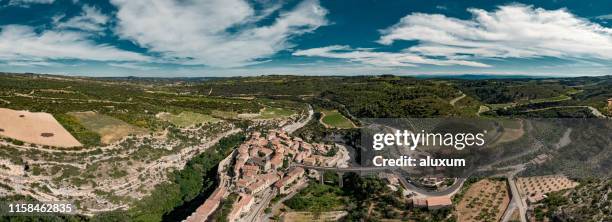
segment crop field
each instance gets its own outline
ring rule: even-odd
[[[571,188],[575,187],[579,184],[571,180],[564,176],[558,175],[551,175],[547,176],[522,177],[518,178],[517,185],[521,196],[525,196],[531,202],[536,202],[544,199],[543,195],[549,193]]]
[[[260,113],[260,118],[266,119],[281,118],[288,117],[297,113],[289,109],[274,107],[265,107]]]
[[[566,100],[570,100],[572,98],[566,95],[561,95],[559,96],[547,98],[534,99],[530,100],[529,99],[529,103],[535,103],[552,102],[557,102]]]
[[[339,128],[344,129],[354,128],[355,126],[353,122],[344,116],[336,110],[322,110],[321,113],[323,114],[321,120],[322,123],[327,127]]]
[[[180,127],[188,127],[200,123],[214,123],[220,121],[220,120],[209,115],[185,111],[178,114],[178,115],[170,113],[161,113],[157,115],[161,119],[169,122]]]
[[[229,119],[267,119],[284,118],[289,117],[296,114],[293,110],[284,108],[271,107],[267,107],[262,109],[258,112],[248,113],[240,113],[229,111],[213,110],[211,115],[216,118]]]
[[[240,114],[234,111],[215,110],[214,109],[211,113],[211,116],[215,118],[226,119],[239,119],[241,118],[243,114]]]
[[[39,112],[35,113],[24,111],[18,111],[4,108],[0,108],[0,135],[14,139],[30,143],[44,145],[59,147],[77,147],[83,145],[78,141],[67,131],[59,123],[51,114]]]
[[[508,189],[505,182],[503,181],[487,179],[483,179],[472,185],[467,191],[455,209],[457,210],[458,221],[499,221],[507,207],[510,200]]]
[[[509,119],[507,120],[501,120],[501,124],[502,124],[504,130],[502,134],[498,140],[495,142],[500,143],[504,143],[514,141],[520,138],[524,135],[525,132],[523,128],[523,121],[519,119]]]
[[[147,133],[147,130],[128,124],[122,121],[106,115],[100,114],[93,112],[71,112],[69,114],[77,118],[83,126],[84,126],[88,129],[97,133],[101,136],[101,142],[105,144],[109,144],[118,141],[127,136],[131,134],[143,134]]]

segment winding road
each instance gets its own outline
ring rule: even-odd
[[[451,104],[449,105],[455,106],[455,103],[462,99],[466,97],[466,94],[462,93],[462,95],[453,99],[449,102]]]
[[[314,112],[312,107],[309,103],[308,106],[308,116],[305,118],[303,118],[296,122],[282,127],[283,130],[290,134],[301,128],[307,124],[312,118],[314,114]]]

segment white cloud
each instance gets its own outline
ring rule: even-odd
[[[8,4],[10,6],[29,7],[29,5],[34,4],[51,4],[56,0],[10,0]]]
[[[34,66],[63,66],[63,64],[59,63],[48,62],[44,61],[10,61],[5,63],[7,64],[5,65],[12,66],[25,66],[29,67]]]
[[[255,25],[272,11],[278,10],[278,6],[274,5],[269,8],[256,11],[253,6],[243,0],[176,1],[172,0],[145,1],[133,0],[112,0],[111,2],[118,7],[116,33],[122,38],[130,40],[152,52],[160,53],[165,60],[185,64],[208,65],[218,67],[235,67],[256,63],[292,46],[289,40],[293,37],[315,30],[319,27],[327,24],[325,17],[327,11],[315,0],[306,0],[289,11],[280,12],[278,17],[271,24],[264,26]]]
[[[83,11],[80,15],[71,18],[64,22],[59,22],[64,16],[60,17],[54,16],[53,19],[55,24],[57,28],[66,29],[77,29],[85,31],[98,32],[105,30],[105,26],[109,20],[109,17],[101,12],[100,10],[92,6],[84,5],[82,9]]]
[[[125,63],[108,63],[109,66],[122,68],[126,69],[137,70],[147,71],[148,70],[154,70],[159,68],[155,67],[149,65],[136,63],[127,62]]]
[[[438,14],[429,14],[415,13],[402,18],[400,22],[393,26],[383,31],[378,43],[389,45],[399,40],[417,40],[419,44],[409,49],[410,52],[427,56],[442,56],[448,58],[524,58],[553,57],[565,59],[600,59],[607,60],[612,59],[612,29],[604,27],[598,24],[576,16],[564,9],[554,10],[548,10],[521,5],[507,5],[490,12],[479,9],[468,9],[473,16],[470,20],[462,20],[448,17]]]
[[[342,46],[334,45],[325,47],[302,50],[295,51],[293,55],[298,56],[321,57],[343,59],[347,59],[351,61],[358,62],[370,65],[386,67],[409,67],[416,66],[416,64],[424,64],[444,66],[455,65],[460,65],[478,67],[489,67],[489,65],[477,62],[453,59],[443,60],[429,58],[408,52],[376,52],[371,49],[353,49],[347,46]]]
[[[605,15],[598,16],[595,18],[602,20],[612,20],[612,14],[609,14]]]
[[[514,4],[500,7],[496,10],[490,12],[478,9],[468,9],[474,18],[467,20],[462,20],[445,16],[440,14],[432,14],[414,13],[404,17],[396,24],[386,29],[381,31],[381,37],[377,42],[384,45],[390,45],[397,41],[417,41],[417,44],[398,52],[377,52],[372,49],[353,49],[341,46],[332,46],[296,51],[292,55],[301,56],[310,56],[345,59],[366,64],[378,66],[413,66],[419,64],[442,65],[456,65],[478,67],[491,67],[479,61],[483,59],[528,58],[553,57],[570,60],[591,59],[608,60],[612,59],[612,30],[574,15],[564,9],[556,10],[549,10]]]
[[[88,34],[82,32],[62,31],[49,30],[38,33],[31,26],[10,25],[0,27],[0,60],[4,61],[23,62],[43,62],[51,60],[64,59],[71,59],[101,61],[148,61],[149,58],[138,53],[122,50],[115,47],[103,44],[97,44],[87,38]]]

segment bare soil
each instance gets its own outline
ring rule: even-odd
[[[49,113],[23,111],[11,110],[13,109],[0,108],[0,129],[1,127],[0,135],[29,143],[59,147],[76,147],[83,145],[77,140]]]

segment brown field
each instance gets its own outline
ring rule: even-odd
[[[524,135],[523,122],[522,120],[507,120],[507,121],[503,123],[504,128],[504,132],[496,142],[497,143],[505,143],[514,141],[521,138]]]
[[[550,175],[546,176],[521,177],[517,179],[517,185],[521,196],[525,196],[531,202],[537,202],[544,199],[544,195],[548,193],[557,191],[576,187],[578,183],[573,181],[562,175]]]
[[[77,140],[67,131],[63,127],[51,114],[39,112],[18,111],[4,108],[0,108],[0,135],[29,143],[52,146],[59,147],[76,147],[83,145]]]
[[[456,208],[458,220],[462,222],[467,221],[499,221],[507,207],[510,199],[507,187],[505,182],[487,179],[483,179],[472,185],[465,194],[459,203]]]
[[[105,144],[109,144],[118,141],[131,134],[139,135],[147,133],[147,130],[131,125],[122,121],[109,116],[89,111],[91,112],[74,112],[68,113],[77,118],[81,123],[86,128],[97,133],[101,136],[101,142]]]

